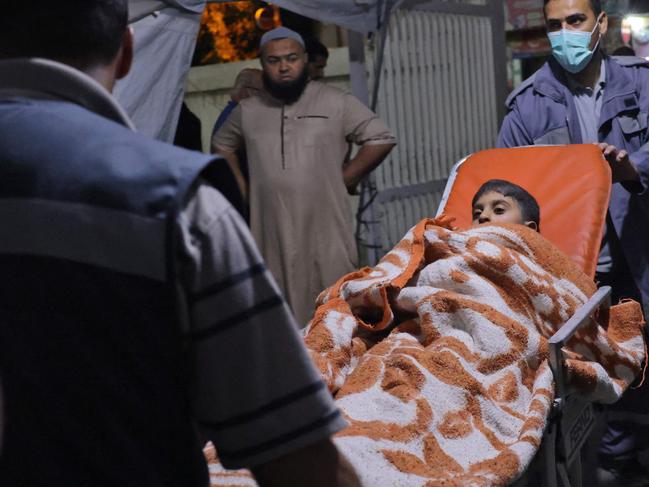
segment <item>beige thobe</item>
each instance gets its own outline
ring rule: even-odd
[[[394,138],[384,123],[370,110],[352,95],[319,82],[311,81],[298,101],[291,105],[285,105],[267,94],[243,100],[213,138],[212,145],[222,152],[235,152],[245,146],[249,169],[250,218],[252,233],[267,264],[282,290],[300,325],[304,326],[313,315],[315,300],[319,293],[342,276],[356,268],[357,256],[351,207],[342,175],[342,168],[351,142],[361,145],[396,143]]]

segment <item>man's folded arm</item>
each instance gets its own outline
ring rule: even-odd
[[[364,177],[381,164],[396,144],[397,140],[383,121],[371,110],[351,94],[345,94],[343,101],[343,130],[347,140],[361,146],[355,157],[343,166],[343,180],[349,192],[353,193],[357,185]]]
[[[380,164],[387,156],[396,144],[394,141],[386,144],[383,143],[365,144],[361,147],[353,159],[343,166],[343,180],[350,193],[352,193],[360,181]]]

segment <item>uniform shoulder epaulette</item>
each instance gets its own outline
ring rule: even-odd
[[[532,86],[534,82],[536,76],[536,72],[526,79],[515,89],[510,94],[507,98],[505,103],[508,108],[511,108],[514,100],[518,95]]]
[[[618,64],[625,67],[638,66],[649,67],[649,61],[643,58],[635,56],[611,56],[611,59],[615,61]]]

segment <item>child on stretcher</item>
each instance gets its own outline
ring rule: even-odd
[[[337,445],[356,468],[364,485],[410,485],[415,478],[420,485],[510,485],[528,468],[539,448],[552,406],[554,386],[550,368],[548,339],[595,293],[595,282],[565,255],[538,233],[540,218],[539,204],[527,191],[508,181],[491,180],[482,185],[471,201],[473,225],[504,224],[497,228],[453,229],[450,215],[420,221],[375,267],[362,269],[344,277],[320,295],[319,306],[307,330],[305,343],[350,427],[336,437]],[[563,368],[566,389],[590,401],[613,403],[639,372],[645,353],[641,335],[642,313],[638,304],[630,302],[611,308],[603,323],[580,331],[565,348]]]
[[[481,186],[472,199],[472,222],[474,226],[491,223],[511,223],[524,225],[538,231],[540,226],[540,213],[539,206],[534,197],[521,187],[505,180],[491,179]]]

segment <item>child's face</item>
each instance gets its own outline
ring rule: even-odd
[[[484,194],[478,199],[472,209],[472,224],[475,226],[487,223],[510,223],[526,225],[536,229],[536,223],[524,221],[522,212],[518,203],[512,198],[497,192],[492,191]]]

